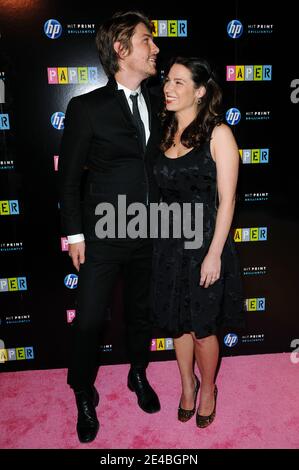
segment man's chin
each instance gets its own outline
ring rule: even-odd
[[[148,77],[149,76],[150,77],[151,76],[155,76],[157,73],[157,69],[154,67],[152,67],[150,72],[149,73]]]

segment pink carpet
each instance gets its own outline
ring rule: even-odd
[[[216,421],[206,429],[198,429],[195,425],[195,417],[187,423],[177,422],[176,415],[180,392],[179,376],[175,361],[151,363],[148,369],[148,376],[159,395],[162,409],[159,413],[148,415],[142,412],[136,404],[135,395],[126,388],[128,365],[105,366],[101,368],[97,380],[97,387],[101,396],[98,411],[101,427],[96,440],[91,444],[83,445],[78,442],[75,429],[76,421],[76,411],[73,393],[66,385],[66,370],[31,371],[0,374],[0,448],[7,449],[192,449],[299,449],[299,405],[298,401],[299,379],[299,364],[292,364],[289,354],[278,354],[232,357],[223,359],[217,382],[219,390]]]

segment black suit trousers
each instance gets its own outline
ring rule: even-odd
[[[83,389],[93,384],[96,377],[100,344],[100,335],[103,328],[107,309],[110,304],[114,286],[120,272],[123,274],[125,323],[126,327],[128,352],[131,365],[137,367],[147,367],[149,360],[149,354],[151,339],[151,329],[149,299],[152,257],[152,242],[148,239],[141,239],[137,240],[105,240],[93,242],[86,242],[85,262],[80,266],[78,285],[78,300],[76,317],[72,325],[72,341],[71,354],[68,375],[68,384],[75,390]]]

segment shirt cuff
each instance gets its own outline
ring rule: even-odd
[[[68,244],[72,244],[81,242],[85,240],[84,235],[82,234],[74,234],[76,235],[67,236],[67,238]]]

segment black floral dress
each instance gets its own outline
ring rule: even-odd
[[[185,244],[186,239],[183,234],[180,238],[171,238],[172,223],[170,217],[170,238],[157,237],[154,241],[153,272],[151,291],[152,319],[158,327],[165,328],[175,336],[191,331],[195,332],[197,338],[202,338],[217,333],[220,326],[243,326],[243,299],[240,270],[238,259],[231,234],[228,235],[221,257],[221,270],[220,279],[207,288],[199,285],[201,264],[208,250],[213,237],[217,212],[216,195],[216,165],[210,153],[210,142],[208,141],[199,148],[192,149],[184,156],[174,159],[168,158],[161,152],[155,164],[154,171],[161,193],[161,200],[169,205],[174,202],[181,204],[198,202],[203,204],[203,242],[201,248],[191,249],[186,249]]]

